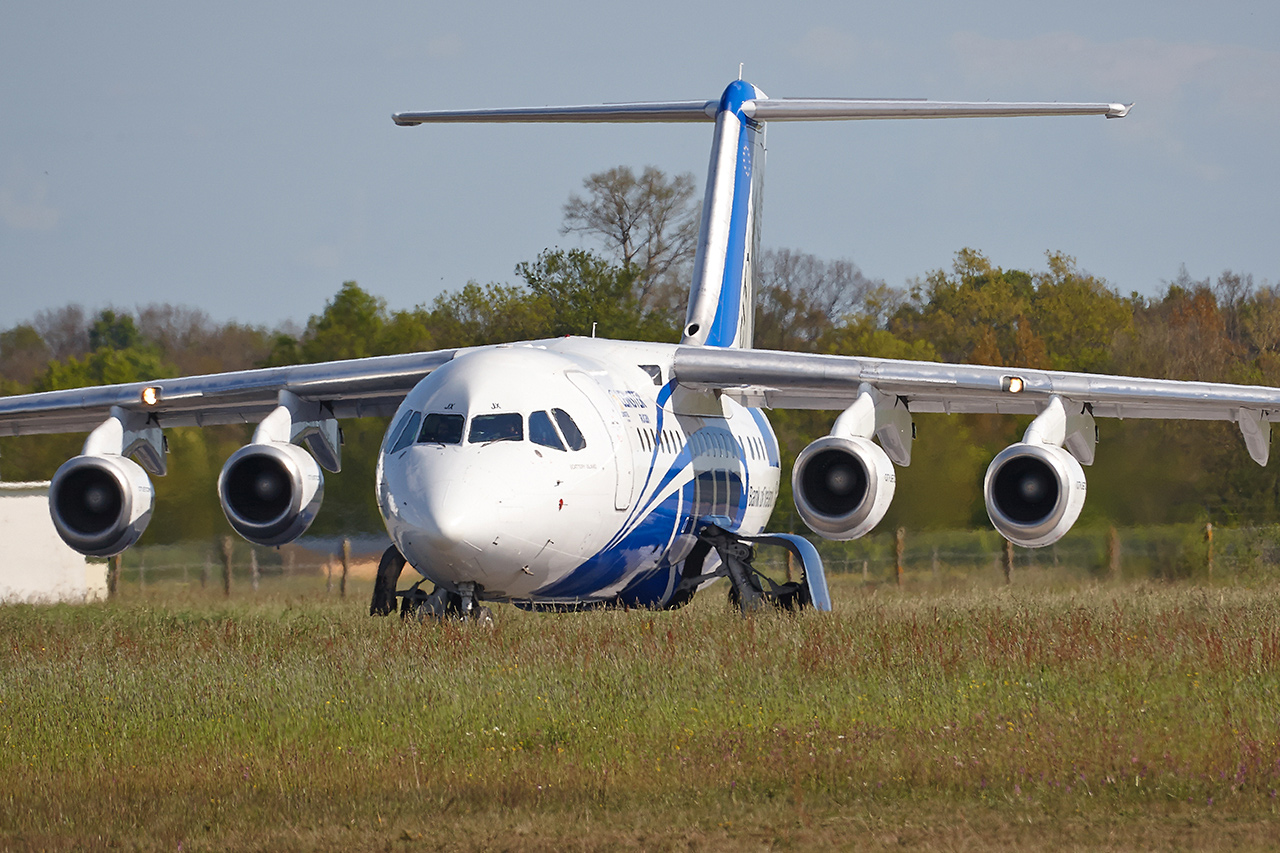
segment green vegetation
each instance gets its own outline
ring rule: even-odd
[[[621,167],[589,176],[565,206],[561,234],[581,235],[599,250],[551,249],[515,267],[516,284],[470,282],[411,309],[389,310],[385,300],[348,281],[306,325],[276,328],[215,323],[199,311],[165,305],[90,313],[75,305],[45,312],[0,334],[0,394],[525,339],[596,332],[606,337],[675,341],[682,323],[699,208],[692,177]],[[1168,378],[1280,384],[1280,296],[1274,286],[1255,286],[1251,276],[1225,271],[1215,281],[1193,279],[1184,271],[1156,298],[1128,295],[1082,269],[1064,253],[1048,252],[1044,271],[1005,270],[973,248],[958,251],[952,269],[931,271],[902,290],[867,278],[851,263],[784,249],[760,253],[756,323],[757,346],[871,356],[1107,372]],[[1255,525],[1280,523],[1280,469],[1253,465],[1233,424],[1104,421],[1082,526],[1196,523]],[[881,527],[917,530],[988,526],[979,491],[983,472],[993,455],[1020,436],[1025,417],[922,415],[911,467],[899,471],[898,496]],[[143,543],[205,539],[229,531],[213,497],[217,472],[231,451],[248,440],[249,428],[169,429],[171,474],[157,480],[157,510]],[[371,486],[375,455],[387,423],[371,419],[346,422],[343,473],[327,477],[325,504],[312,530],[323,535],[381,531]],[[44,479],[79,450],[81,435],[0,439],[0,473],[7,479]],[[807,443],[829,431],[833,412],[778,411],[770,414],[783,450],[784,469]],[[775,527],[801,531],[791,514],[790,484],[784,476]]]
[[[0,849],[482,849],[728,849],[749,846],[955,849],[959,846],[1257,848],[1273,843],[1280,775],[1276,697],[1280,689],[1280,586],[1039,585],[941,594],[863,588],[855,575],[834,578],[835,613],[740,619],[713,589],[682,611],[541,615],[500,608],[495,629],[455,623],[416,625],[364,616],[367,581],[344,601],[295,580],[223,601],[213,594],[129,591],[110,605],[0,608]]]

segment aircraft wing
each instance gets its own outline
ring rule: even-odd
[[[239,371],[235,372],[0,397],[0,436],[91,431],[110,415],[112,407],[153,414],[161,427],[259,422],[277,406],[281,391],[290,392],[304,402],[321,404],[337,418],[393,414],[405,395],[427,374],[453,358],[457,349],[432,352],[372,357],[340,361]],[[154,392],[154,403],[144,401],[144,391]]]
[[[841,410],[853,404],[865,384],[903,403],[909,412],[1040,414],[1055,396],[1096,417],[1166,419],[1220,420],[1238,423],[1253,458],[1265,465],[1271,423],[1280,419],[1280,388],[1131,377],[1007,367],[997,367],[760,350],[681,347],[676,352],[673,373],[678,382],[692,388],[721,391],[749,406]]]

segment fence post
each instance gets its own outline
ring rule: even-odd
[[[223,570],[223,587],[224,597],[229,597],[231,592],[232,578],[232,569],[233,541],[231,535],[224,535],[221,543]]]
[[[938,583],[940,571],[940,567],[938,547],[935,545],[932,551],[932,558],[931,562],[932,578],[935,585]]]
[[[1207,550],[1206,563],[1208,575],[1211,579],[1214,573],[1213,528],[1212,521],[1205,524],[1205,532],[1204,534],[1207,545]]]
[[[1120,575],[1121,567],[1120,542],[1117,529],[1113,524],[1109,529],[1107,543],[1108,569],[1110,576],[1114,579],[1118,579]]]
[[[340,583],[340,597],[345,598],[347,581],[351,557],[351,543],[349,539],[343,538],[341,556],[342,571]]]
[[[333,590],[333,555],[330,554],[326,556],[325,566],[326,572],[326,594],[332,594]]]
[[[1014,548],[1013,544],[1009,539],[1005,539],[1004,562],[1003,572],[1006,585],[1011,585],[1014,560]]]
[[[896,532],[895,543],[895,560],[896,582],[899,587],[902,585],[903,575],[903,558],[905,546],[905,528],[899,527]]]
[[[118,593],[119,580],[122,569],[122,562],[123,558],[122,554],[116,554],[109,558],[108,562],[107,579],[107,584],[108,598],[111,599],[116,597]]]
[[[252,589],[256,593],[259,588],[260,573],[256,549],[251,547],[250,554],[250,565]]]

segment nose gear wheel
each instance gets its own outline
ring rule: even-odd
[[[370,611],[371,616],[388,616],[397,609],[396,598],[400,599],[399,608],[401,620],[415,618],[421,621],[451,619],[474,621],[478,624],[492,626],[494,622],[491,608],[477,604],[476,593],[480,588],[474,584],[462,584],[459,592],[452,592],[437,586],[429,593],[420,588],[426,579],[420,580],[407,589],[398,591],[396,587],[406,561],[395,545],[390,545],[382,555],[376,577]]]

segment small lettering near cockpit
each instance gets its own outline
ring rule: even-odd
[[[608,393],[613,398],[620,408],[629,409],[627,408],[642,409],[647,407],[643,397],[634,391],[630,391],[610,389]]]

